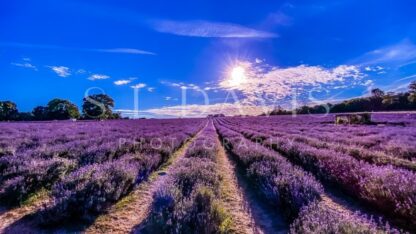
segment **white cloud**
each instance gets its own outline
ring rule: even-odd
[[[88,79],[93,81],[96,80],[100,80],[109,79],[110,77],[111,76],[100,74],[92,74]]]
[[[67,47],[58,45],[36,44],[25,43],[7,42],[0,42],[0,46],[14,47],[29,48],[47,49],[60,50],[65,50],[84,51],[89,52],[110,53],[130,54],[143,55],[156,55],[156,53],[144,50],[137,49],[133,48],[111,48],[107,49],[87,48],[81,48]]]
[[[372,80],[368,80],[364,82],[363,85],[366,86],[370,87],[374,86],[374,81]]]
[[[351,64],[359,64],[363,66],[368,66],[376,64],[397,64],[401,65],[403,63],[407,63],[416,60],[416,45],[407,39],[396,44],[381,48],[368,52],[361,56],[351,61]]]
[[[176,83],[174,82],[162,81],[161,83],[168,86],[176,88],[192,90],[198,91],[202,91],[204,89],[199,86],[200,85],[192,84],[193,83],[188,84],[183,82]]]
[[[71,75],[70,70],[68,67],[62,66],[46,66],[49,68],[59,76],[62,77],[67,77]]]
[[[25,57],[21,59],[24,61],[29,62],[32,60],[30,58],[26,57]]]
[[[128,84],[137,79],[137,77],[132,77],[128,78],[115,81],[114,84],[119,86]]]
[[[119,86],[128,84],[132,82],[132,80],[118,80],[114,82],[114,84]]]
[[[385,69],[383,68],[385,67],[379,66],[367,66],[366,68],[365,66],[365,71],[374,72],[379,72]]]
[[[256,64],[257,62],[258,64],[263,62],[263,60],[258,58],[256,58],[255,60]]]
[[[160,83],[164,85],[170,86],[173,87],[180,87],[185,84],[181,82],[179,83],[172,82],[166,81],[161,81]]]
[[[140,89],[146,87],[146,84],[142,83],[141,83],[131,86],[131,88],[136,89]]]
[[[277,37],[277,34],[272,33],[258,30],[251,28],[235,24],[227,23],[204,21],[200,20],[190,21],[183,21],[161,20],[157,20],[152,22],[152,26],[155,30],[159,32],[168,33],[181,36],[200,37],[206,37],[229,38],[270,38]]]
[[[182,87],[182,84],[184,83],[180,84],[176,83],[172,83],[171,86],[174,87]]]
[[[214,91],[215,92],[219,90],[221,88],[217,86],[205,86],[203,89],[203,90],[208,91]]]
[[[148,88],[147,89],[148,92],[152,92],[156,89],[154,87],[150,87]]]
[[[174,98],[169,96],[167,96],[163,98],[167,101],[178,101],[179,99],[178,98]]]
[[[181,105],[164,107],[158,108],[154,108],[141,111],[124,109],[118,109],[113,111],[123,114],[123,116],[137,117],[166,118],[176,118],[181,117],[192,118],[205,117],[211,114],[223,114],[227,116],[242,115],[259,115],[263,113],[267,112],[271,110],[270,108],[266,108],[255,106],[234,104],[228,103],[220,103],[216,104],[199,105],[197,104],[189,105]]]
[[[263,105],[290,97],[293,95],[299,96],[303,95],[312,90],[315,92],[321,91],[333,87],[347,84],[351,86],[359,82],[365,75],[360,71],[359,67],[355,66],[342,65],[332,68],[326,68],[319,66],[300,65],[295,67],[282,68],[274,67],[264,64],[259,64],[247,62],[241,62],[237,65],[243,68],[245,72],[244,79],[238,80],[238,82],[227,77],[219,83],[219,87],[225,90],[231,90],[239,92],[243,95],[242,102],[254,105]]]
[[[227,103],[216,103],[218,104],[198,105],[197,104],[191,105],[182,105],[157,108],[145,110],[145,112],[153,114],[155,116],[160,116],[183,117],[205,117],[210,114],[223,114],[228,116],[241,115],[258,115],[270,110],[263,107],[248,105],[243,105]]]
[[[416,74],[411,74],[409,75],[398,79],[393,82],[383,86],[384,85],[378,85],[377,88],[379,88],[385,91],[386,92],[404,92],[408,91],[408,89],[409,85],[412,80],[416,79]],[[368,93],[370,93],[371,89],[370,90],[369,88]]]
[[[37,67],[27,62],[23,63],[12,63],[10,64],[16,66],[20,67],[32,69],[36,71],[37,71]]]
[[[156,55],[156,53],[148,51],[131,48],[114,48],[110,49],[91,49],[91,51],[101,52],[108,53],[115,53],[132,54],[151,55]]]

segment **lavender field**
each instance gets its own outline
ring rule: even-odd
[[[36,0],[0,1],[0,234],[132,234],[381,234],[416,233],[416,26],[415,1],[282,0],[270,1],[247,0],[239,1],[207,0],[198,1]]]
[[[373,114],[373,125],[334,125],[334,115],[310,115],[263,117],[224,117],[200,119],[87,121],[69,122],[65,121],[39,122],[0,123],[0,232],[6,233],[244,233],[412,233],[416,228],[416,114]]]

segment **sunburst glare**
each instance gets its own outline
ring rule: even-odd
[[[229,78],[229,82],[231,86],[238,86],[246,82],[247,78],[246,75],[246,71],[244,67],[240,66],[236,66],[232,68],[231,73]]]

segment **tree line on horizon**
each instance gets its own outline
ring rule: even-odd
[[[11,101],[0,101],[0,121],[37,121],[60,120],[76,119],[87,120],[93,120],[120,119],[123,117],[118,113],[113,113],[114,101],[110,96],[103,94],[97,94],[88,96],[83,98],[82,112],[81,114],[77,106],[68,100],[56,98],[49,101],[46,106],[37,106],[30,112],[19,112],[16,104]],[[299,114],[314,114],[335,113],[358,112],[391,111],[397,111],[416,110],[416,80],[410,83],[408,91],[399,93],[389,92],[386,93],[380,89],[376,88],[371,91],[371,96],[351,99],[335,104],[328,103],[324,105],[309,106],[305,105],[293,111],[288,110],[278,107],[270,112],[261,115],[289,115],[294,113]]]
[[[336,113],[361,112],[393,111],[403,111],[416,110],[416,80],[410,83],[408,91],[399,93],[389,92],[385,92],[377,88],[371,90],[371,96],[367,97],[354,98],[335,104],[330,103],[312,106],[305,105],[293,111],[282,109],[284,108],[278,107],[266,115],[289,115],[294,113],[299,114],[313,114]]]
[[[16,104],[11,101],[0,101],[0,121],[42,121],[75,119],[90,120],[121,119],[121,115],[118,113],[113,113],[112,109],[114,106],[114,101],[110,96],[103,94],[98,94],[92,95],[83,98],[82,113],[81,113],[76,105],[68,100],[56,98],[48,102],[46,106],[38,106],[33,109],[32,112],[19,112]]]

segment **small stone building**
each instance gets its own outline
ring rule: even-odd
[[[369,113],[352,113],[350,114],[340,114],[335,116],[335,123],[338,124],[370,124],[371,122],[371,114]]]

